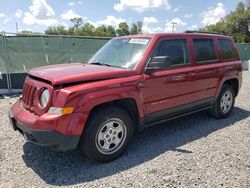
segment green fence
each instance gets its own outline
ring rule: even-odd
[[[6,54],[4,46],[5,46],[4,41],[4,36],[0,34],[0,73],[1,71],[0,75],[1,77],[1,74],[5,74],[6,72],[5,61],[6,63],[5,58]]]
[[[110,38],[92,37],[83,37],[61,36],[45,36],[47,35],[24,36],[8,35],[2,34],[0,37],[0,81],[0,89],[7,89],[10,87],[16,89],[21,88],[26,74],[27,69],[40,66],[55,64],[81,62],[86,61],[94,55],[96,51],[102,47]]]
[[[240,55],[240,57],[242,61],[246,61],[250,60],[250,44],[248,43],[239,43],[236,45]]]
[[[69,63],[86,61],[101,47],[110,39],[106,38],[96,38],[78,37],[56,36],[9,36],[5,38],[6,43],[8,58],[8,69],[9,73],[19,73],[26,72],[27,69],[34,67],[45,65],[63,63]]]

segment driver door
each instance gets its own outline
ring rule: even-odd
[[[143,86],[141,90],[144,100],[144,109],[146,113],[146,123],[150,123],[152,122],[161,120],[178,112],[193,107],[193,102],[195,99],[195,80],[194,82],[195,71],[191,65],[191,61],[189,57],[188,43],[188,39],[178,39],[170,40],[166,39],[159,42],[151,57],[151,58],[161,56],[168,56],[170,59],[170,65],[168,68],[157,70],[150,70],[150,73],[145,75],[146,79],[144,81]]]

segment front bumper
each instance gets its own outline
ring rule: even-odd
[[[77,131],[76,126],[78,125],[76,116],[72,115],[72,117],[55,116],[47,115],[39,117],[24,109],[21,104],[21,99],[14,104],[9,113],[10,124],[14,130],[20,132],[24,137],[27,141],[33,143],[37,145],[49,147],[54,150],[61,151],[66,151],[74,149],[77,147],[81,134],[74,134],[74,131]],[[73,127],[76,129],[72,129],[71,123],[75,124]],[[64,122],[64,124],[57,125],[61,122]],[[72,118],[76,118],[76,119],[72,122]],[[67,134],[63,133],[66,132]],[[50,129],[47,128],[50,127]]]

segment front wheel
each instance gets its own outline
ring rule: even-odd
[[[87,124],[83,134],[80,142],[80,146],[84,153],[92,159],[99,162],[107,162],[113,160],[122,155],[128,146],[129,143],[132,139],[134,131],[133,121],[132,121],[130,116],[127,112],[120,108],[116,107],[106,107],[108,108],[99,109],[94,112],[91,116]]]
[[[218,97],[213,107],[210,111],[213,116],[219,119],[228,117],[233,109],[235,100],[235,94],[231,85],[228,85],[227,84],[223,85],[223,86],[219,96]]]

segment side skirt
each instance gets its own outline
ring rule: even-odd
[[[139,130],[143,130],[145,128],[155,125],[167,122],[168,121],[179,118],[185,116],[202,111],[207,110],[212,108],[216,98],[212,97],[205,99],[193,102],[194,103],[191,103],[179,106],[173,108],[160,111],[152,113],[146,115],[145,118],[139,120]]]
[[[159,124],[167,122],[172,120],[175,119],[186,116],[192,114],[202,111],[207,110],[212,108],[212,106],[208,106],[206,107],[200,108],[195,110],[184,113],[177,115],[169,117],[165,119],[160,120],[148,123],[147,122],[144,126],[145,128],[153,126]]]

